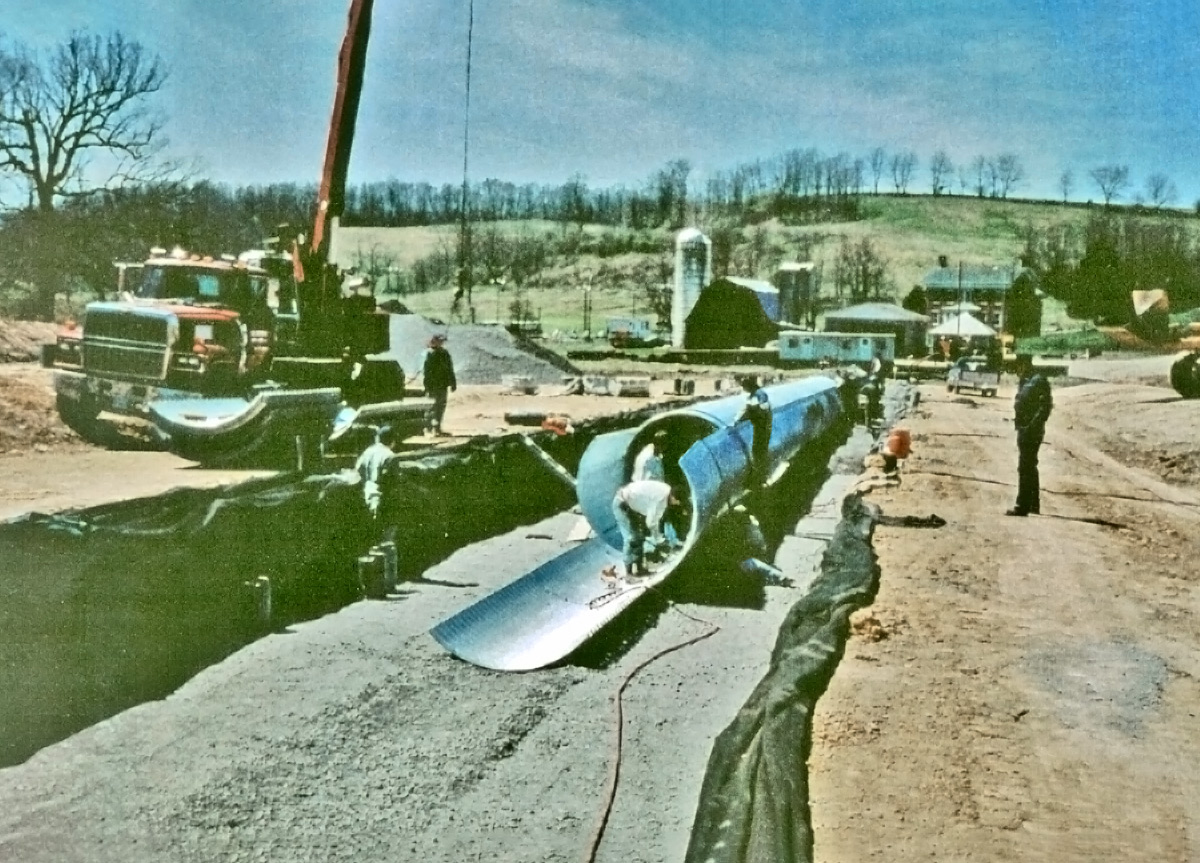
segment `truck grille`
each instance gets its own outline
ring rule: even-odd
[[[83,347],[83,367],[86,372],[160,381],[166,377],[170,332],[170,319],[166,317],[132,314],[125,310],[89,309],[85,317]]]

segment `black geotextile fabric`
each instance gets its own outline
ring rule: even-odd
[[[821,572],[810,592],[789,611],[774,648],[770,668],[731,724],[717,737],[710,755],[686,857],[687,863],[806,863],[812,859],[813,842],[808,796],[807,763],[811,747],[811,718],[816,701],[825,690],[845,649],[851,612],[871,602],[878,584],[878,568],[870,539],[880,511],[854,494],[844,500],[841,520],[822,559]]]
[[[370,521],[360,487],[335,474],[306,477],[284,476],[216,490],[186,490],[54,516],[32,515],[0,526],[0,693],[0,765],[16,763],[45,745],[137,703],[167,695],[195,673],[271,630],[336,609],[360,597],[356,559],[378,540],[384,526]],[[383,515],[396,529],[401,578],[412,579],[462,546],[539,520],[572,505],[573,493],[515,439],[462,447],[456,452],[393,462]],[[272,619],[262,622],[253,583],[264,575],[271,581]]]

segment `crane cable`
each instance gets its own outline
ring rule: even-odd
[[[463,173],[460,202],[459,263],[458,283],[453,304],[457,307],[465,293],[470,306],[470,244],[468,218],[469,180],[469,141],[471,74],[473,47],[474,11],[474,0],[470,0],[468,10],[468,23],[466,53],[463,140]]]

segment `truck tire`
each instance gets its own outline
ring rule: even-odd
[[[88,399],[75,400],[60,395],[55,398],[58,415],[69,428],[87,442],[106,447],[110,445],[112,436],[108,427],[97,420],[101,409]]]
[[[1200,368],[1198,364],[1200,360],[1200,353],[1192,352],[1181,356],[1172,366],[1170,372],[1170,381],[1174,389],[1185,399],[1200,398]]]

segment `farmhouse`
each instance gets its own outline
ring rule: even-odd
[[[950,264],[946,255],[939,256],[938,265],[927,272],[922,283],[927,305],[927,313],[940,322],[968,310],[994,330],[1008,332],[1014,285],[1020,282],[1031,282],[1034,278],[1033,271],[1016,262],[1002,265]],[[976,308],[965,308],[969,303]]]

